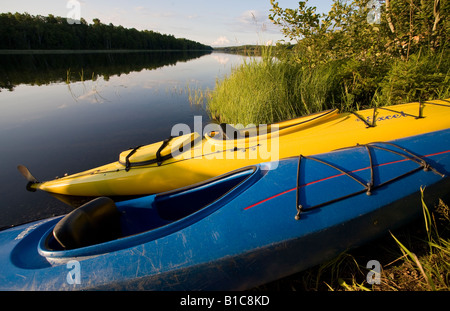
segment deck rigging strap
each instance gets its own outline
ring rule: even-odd
[[[131,150],[127,155],[125,159],[125,171],[127,172],[134,166],[140,166],[147,165],[155,163],[159,166],[163,163],[163,161],[167,159],[172,157],[172,155],[171,154],[164,156],[161,155],[161,152],[167,147],[169,143],[175,136],[170,136],[170,137],[164,140],[160,146],[157,151],[154,159],[151,159],[147,161],[144,161],[135,163],[131,163],[130,161],[130,157],[136,153],[138,149],[146,145],[140,145],[136,147],[132,148],[130,148]]]
[[[300,214],[301,214],[303,209],[302,205],[299,204],[299,194],[298,196],[299,182],[300,170],[301,160],[303,156],[301,154],[298,158],[297,174],[296,183],[296,192],[297,190],[296,199],[296,204],[297,214],[295,217],[296,220],[300,220]]]
[[[419,119],[424,118],[423,113],[423,106],[422,102],[419,102],[419,112],[418,116],[417,116],[403,112],[404,111],[397,111],[389,108],[383,107],[379,107],[378,109],[386,110],[392,112],[399,113],[405,116],[414,117],[412,118]]]
[[[354,115],[359,119],[365,124],[367,128],[376,127],[376,120],[377,110],[380,109],[401,114],[405,116],[407,116],[412,117],[416,119],[421,119],[426,117],[424,115],[423,117],[423,112],[424,104],[440,106],[446,107],[450,108],[450,106],[445,104],[432,102],[430,101],[424,101],[426,102],[419,101],[419,111],[417,116],[412,114],[409,114],[402,111],[399,111],[385,107],[375,107],[373,108],[373,112],[372,121],[370,122],[356,112],[350,112]],[[448,103],[450,103],[450,101],[448,100],[443,99],[439,101],[442,101]]]
[[[131,166],[130,160],[129,159],[132,155],[136,153],[136,151],[144,145],[139,145],[139,146],[132,148],[132,150],[128,154],[125,159],[125,171],[128,172],[130,170]]]
[[[370,163],[370,168],[371,174],[370,181],[367,183],[359,179],[350,172],[345,171],[332,164],[313,157],[300,155],[299,157],[297,170],[296,191],[297,191],[296,198],[296,207],[297,213],[295,217],[296,221],[301,219],[301,213],[326,206],[333,203],[364,193],[370,196],[373,190],[384,186],[407,176],[420,170],[431,171],[443,177],[446,176],[435,169],[421,157],[402,147],[392,143],[384,142],[374,142],[371,143],[348,148],[348,149],[352,148],[363,147],[367,150]],[[325,202],[319,204],[305,209],[300,203],[299,191],[300,187],[299,185],[300,167],[302,158],[318,162],[333,168],[352,179],[363,186],[362,190]],[[412,170],[402,174],[389,180],[376,185],[374,183],[374,166],[372,156],[371,149],[377,149],[392,153],[403,157],[418,164],[419,166]],[[383,144],[397,148],[405,153],[403,153],[380,146],[375,144]]]
[[[439,103],[429,102],[428,101],[424,103],[438,106],[442,106],[445,107],[450,108],[450,105],[443,104]],[[439,100],[450,104],[450,101],[445,99],[443,99]]]
[[[162,151],[169,143],[174,137],[175,136],[170,136],[169,138],[165,139],[159,148],[156,153],[156,157],[157,165],[160,166],[162,164],[163,160],[162,156],[161,158],[161,153]]]
[[[366,129],[367,128],[375,127],[376,126],[375,122],[376,108],[374,108],[374,114],[373,112],[372,122],[370,123],[364,118],[355,112],[350,112],[354,115],[366,125]]]

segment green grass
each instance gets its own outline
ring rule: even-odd
[[[299,95],[295,90],[289,87],[289,83],[297,83],[296,73],[295,69],[271,58],[264,58],[261,60],[253,58],[234,70],[228,78],[222,81],[217,81],[215,89],[209,93],[207,108],[213,118],[221,122],[246,125],[251,124],[265,124],[270,123],[274,120],[292,118],[296,116],[296,108],[291,104],[298,99]]]
[[[221,122],[246,125],[251,124],[267,124],[327,109],[330,105],[327,98],[332,83],[335,67],[329,66],[312,71],[303,70],[299,64],[281,61],[271,55],[270,49],[265,49],[261,58],[252,58],[233,70],[229,76],[222,80],[217,80],[215,89],[207,92],[207,108],[212,118]]]
[[[230,75],[221,80],[217,80],[214,90],[202,91],[201,101],[206,101],[206,107],[212,119],[233,124],[268,124],[332,108],[338,108],[342,111],[352,111],[360,109],[423,100],[450,98],[450,53],[446,51],[438,54],[414,54],[407,62],[399,59],[384,59],[374,64],[368,60],[364,62],[348,59],[332,61],[311,67],[286,56],[275,57],[272,48],[262,48],[262,56],[250,59],[232,70]]]
[[[401,265],[385,270],[382,284],[374,289],[381,290],[408,290],[431,291],[450,291],[450,240],[448,236],[450,225],[449,210],[448,206],[441,202],[436,213],[431,212],[422,200],[423,205],[425,228],[424,237],[419,238],[418,244],[414,246],[421,255],[417,255],[411,248],[411,246],[407,246],[391,233],[402,254],[401,258],[402,260]],[[440,217],[439,224],[436,220],[436,214]],[[422,249],[418,248],[420,245]]]
[[[450,226],[449,207],[441,200],[437,206],[430,210],[422,199],[423,218],[418,220],[403,228],[399,229],[380,239],[354,250],[343,253],[331,260],[315,267],[286,278],[260,287],[255,290],[283,290],[306,291],[450,291]],[[380,284],[368,284],[366,278],[369,271],[366,267],[367,262],[373,259],[379,260],[382,266]]]
[[[378,85],[378,91],[381,96],[381,101],[385,104],[396,104],[415,101],[420,99],[424,100],[435,99],[444,99],[450,97],[450,54],[448,50],[444,50],[437,54],[432,54],[420,53],[412,55],[407,62],[399,59],[393,60],[389,65],[389,69]]]

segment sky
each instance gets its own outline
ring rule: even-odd
[[[127,0],[42,0],[35,1],[25,0],[0,0],[0,13],[15,12],[46,16],[50,14],[65,17],[82,17],[90,24],[94,18],[99,18],[102,23],[107,24],[121,25],[127,28],[135,28],[139,30],[152,30],[160,33],[173,35],[178,38],[185,38],[215,47],[251,44],[261,44],[274,43],[284,38],[279,27],[274,25],[268,18],[271,7],[270,0],[158,0]],[[309,0],[308,5],[317,7],[317,13],[327,13],[331,7],[332,0]],[[278,0],[280,8],[298,8],[298,0]]]

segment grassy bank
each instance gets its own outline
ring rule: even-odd
[[[446,50],[438,54],[424,53],[413,54],[408,61],[397,59],[384,59],[374,63],[371,59],[363,62],[350,59],[342,59],[312,66],[307,66],[289,56],[274,55],[270,47],[264,49],[262,57],[249,60],[234,69],[231,74],[222,80],[218,80],[214,90],[207,91],[207,108],[212,118],[222,122],[237,124],[267,124],[331,108],[338,108],[342,111],[351,111],[363,108],[450,97],[450,53]]]
[[[260,59],[253,58],[245,62],[239,67],[234,69],[230,76],[221,81],[217,81],[215,89],[209,93],[207,108],[213,118],[222,122],[246,124],[253,123],[263,123],[267,120],[278,120],[282,118],[292,118],[297,114],[296,107],[293,103],[297,100],[298,96],[297,91],[288,84],[296,82],[297,68],[286,65],[267,55]]]
[[[284,279],[259,287],[254,290],[330,291],[450,291],[450,226],[449,207],[441,200],[437,206],[430,208],[423,204],[423,218],[419,219],[406,227],[396,230],[385,236],[369,244],[342,254],[330,261]],[[369,261],[374,259],[379,261],[382,267],[379,277],[379,284],[368,284],[367,277],[369,270],[366,266]]]

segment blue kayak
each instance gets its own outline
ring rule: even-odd
[[[450,129],[388,142],[376,142],[312,156],[283,159],[278,163],[269,162],[243,168],[202,183],[171,191],[117,203],[106,197],[98,198],[65,215],[7,229],[0,232],[0,290],[141,290],[240,290],[247,289],[287,276],[323,262],[350,248],[360,245],[410,221],[422,212],[420,188],[425,187],[425,199],[431,202],[450,193]]]

